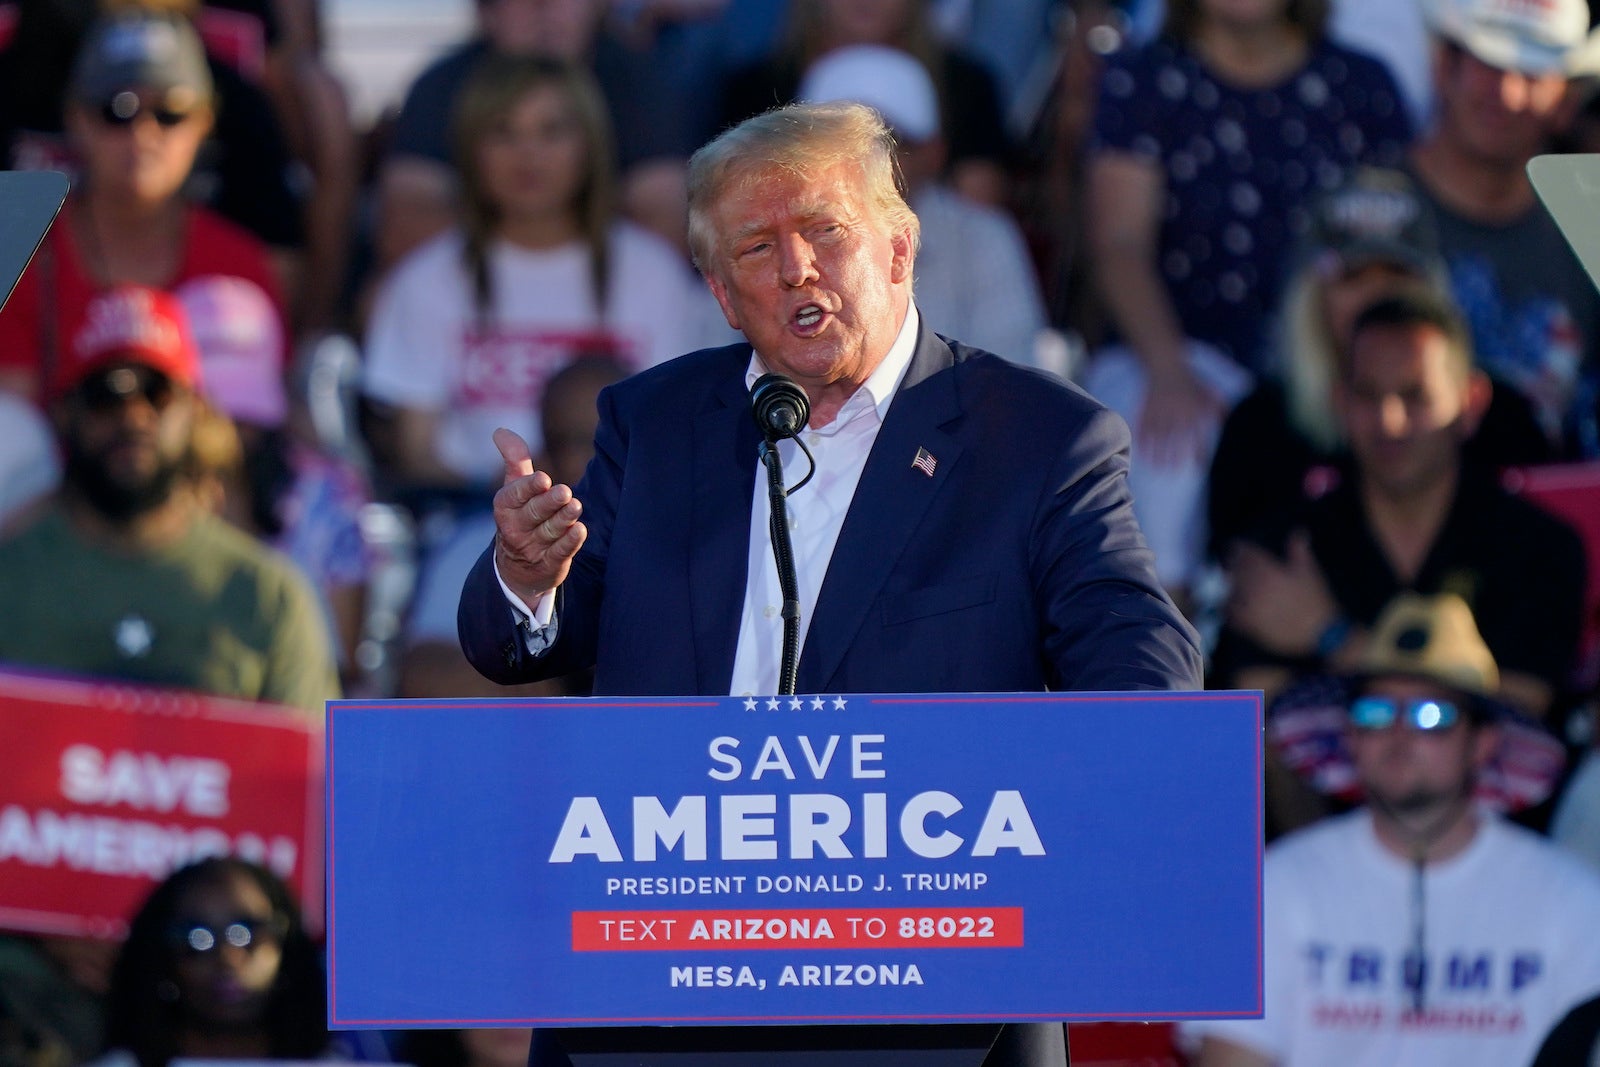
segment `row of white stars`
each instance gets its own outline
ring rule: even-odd
[[[799,711],[808,703],[813,711],[822,711],[830,702],[835,710],[844,710],[847,705],[846,699],[840,695],[830,700],[818,694],[806,700],[796,696],[784,698],[770,697],[763,701],[753,697],[745,697],[743,705],[745,711],[755,711],[763,703],[767,711],[777,711],[786,703],[789,710]]]

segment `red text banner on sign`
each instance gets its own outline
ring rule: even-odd
[[[581,952],[713,949],[717,950],[901,948],[1014,948],[1023,946],[1023,909],[1018,907],[866,908],[775,910],[584,911],[572,913],[573,950]]]

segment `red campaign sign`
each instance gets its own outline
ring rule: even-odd
[[[575,952],[639,951],[700,949],[713,950],[911,948],[1015,948],[1024,946],[1022,907],[1001,906],[995,907],[774,909],[752,910],[709,909],[677,910],[576,911],[572,913],[572,947]]]
[[[152,887],[178,866],[209,855],[237,854],[279,873],[296,892],[310,929],[321,930],[323,733],[297,710],[209,697],[201,694],[0,672],[0,849],[0,928],[107,938],[124,936],[127,922]]]

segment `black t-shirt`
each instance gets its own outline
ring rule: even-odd
[[[1354,480],[1348,480],[1300,508],[1281,512],[1263,528],[1259,542],[1279,552],[1293,529],[1302,528],[1309,534],[1312,552],[1341,611],[1355,623],[1370,628],[1390,599],[1403,592],[1459,594],[1471,607],[1483,637],[1500,668],[1536,676],[1561,693],[1569,684],[1583,621],[1585,558],[1580,538],[1566,523],[1501,489],[1486,473],[1473,467],[1464,472],[1454,503],[1414,582],[1407,584],[1398,579],[1371,531]],[[1271,654],[1226,628],[1216,659],[1220,678],[1247,666],[1284,665],[1308,674],[1325,667],[1312,656],[1289,661]]]
[[[1286,395],[1280,383],[1265,381],[1235,406],[1223,424],[1208,480],[1208,550],[1213,559],[1225,560],[1228,547],[1237,538],[1248,536],[1277,511],[1322,494],[1329,484],[1330,468],[1343,468],[1349,461],[1341,452],[1319,448],[1291,423]],[[1541,464],[1557,459],[1555,450],[1542,432],[1525,397],[1511,388],[1497,388],[1476,434],[1464,445],[1464,460],[1485,469]]]
[[[1255,530],[1270,514],[1306,497],[1316,496],[1313,471],[1336,463],[1336,455],[1318,448],[1291,424],[1284,392],[1279,383],[1269,381],[1259,386],[1234,407],[1223,424],[1208,479],[1208,514],[1209,552],[1213,559],[1225,560],[1228,545]]]

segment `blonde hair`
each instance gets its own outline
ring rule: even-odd
[[[1334,382],[1343,375],[1348,353],[1332,335],[1324,299],[1324,287],[1329,284],[1316,260],[1305,263],[1293,277],[1283,297],[1278,332],[1281,357],[1279,369],[1290,424],[1325,454],[1343,446],[1344,438],[1333,400]],[[1421,294],[1447,300],[1447,282],[1435,270],[1396,280],[1388,292],[1374,297],[1368,306],[1397,295]]]
[[[1322,298],[1323,281],[1317,268],[1309,265],[1297,273],[1283,299],[1283,317],[1280,324],[1282,361],[1281,372],[1289,421],[1323,453],[1331,453],[1343,443],[1343,436],[1333,402],[1333,388],[1341,358],[1330,330]]]
[[[865,187],[867,208],[892,232],[909,231],[914,252],[920,244],[920,223],[907,201],[893,135],[874,110],[856,103],[791,104],[756,115],[723,133],[693,154],[688,165],[689,245],[696,266],[704,275],[712,272],[718,239],[711,213],[719,199],[734,188],[780,171],[805,180],[845,164],[858,167]]]

